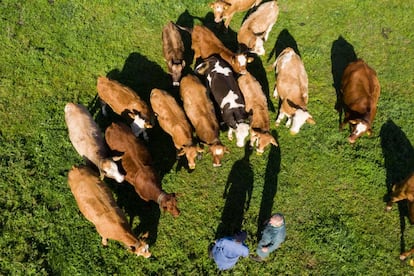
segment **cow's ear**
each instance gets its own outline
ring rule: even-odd
[[[204,151],[204,149],[199,147],[197,147],[197,152],[199,153],[203,153]]]
[[[315,120],[311,117],[309,117],[306,121],[310,124],[314,125],[315,124],[316,124]]]
[[[122,159],[123,155],[124,154],[117,156],[113,156],[112,159],[114,161],[118,161]]]
[[[185,67],[186,63],[184,59],[182,61],[182,67]]]
[[[357,124],[358,123],[357,120],[349,120],[349,123],[353,125]]]
[[[203,62],[199,64],[194,70],[197,74],[204,75],[205,75],[206,71],[208,68],[209,67],[208,62]]]
[[[230,153],[230,150],[226,147],[224,147],[224,152],[226,153]]]
[[[182,149],[180,149],[177,154],[177,156],[183,156],[185,153],[186,152]]]
[[[372,129],[368,129],[367,131],[367,135],[370,136],[372,135]]]
[[[247,63],[250,63],[254,61],[254,57],[248,57],[247,59]]]

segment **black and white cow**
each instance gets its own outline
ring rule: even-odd
[[[247,122],[248,115],[245,110],[245,105],[243,95],[240,90],[231,68],[220,56],[211,56],[205,60],[195,68],[195,73],[206,76],[207,86],[214,99],[220,108],[222,120],[229,127],[228,134],[228,139],[233,140],[233,133],[235,133],[238,147],[243,147],[245,144],[245,140],[249,133],[249,126]]]

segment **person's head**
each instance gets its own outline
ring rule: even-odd
[[[284,218],[282,214],[278,213],[274,214],[273,214],[269,220],[269,224],[273,226],[274,227],[279,227],[283,225],[284,223]]]
[[[241,243],[245,241],[247,237],[247,232],[245,231],[241,231],[237,232],[234,236],[234,238],[236,242],[240,242]]]

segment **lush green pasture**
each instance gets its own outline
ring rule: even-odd
[[[171,89],[162,54],[161,29],[170,20],[188,26],[201,23],[198,17],[213,25],[208,0],[87,1],[3,0],[0,4],[0,243],[0,275],[213,275],[219,273],[207,254],[207,246],[230,225],[239,225],[250,233],[246,243],[254,251],[262,222],[273,212],[282,212],[286,215],[287,241],[266,263],[256,263],[248,259],[241,259],[234,269],[223,275],[414,275],[414,268],[398,259],[400,251],[414,246],[414,229],[404,217],[403,205],[385,214],[385,196],[391,184],[403,178],[414,169],[414,101],[412,95],[414,87],[414,35],[413,30],[414,2],[405,0],[279,1],[280,15],[265,46],[267,55],[257,59],[249,68],[261,81],[266,93],[272,94],[275,77],[271,67],[276,53],[286,46],[297,46],[309,75],[309,109],[317,124],[304,126],[298,135],[291,136],[285,126],[271,127],[281,147],[268,149],[262,156],[237,147],[222,134],[222,141],[232,149],[220,168],[212,168],[211,156],[203,156],[192,173],[177,163],[170,138],[157,128],[152,131],[149,145],[165,191],[178,193],[181,216],[176,219],[159,211],[156,203],[146,206],[128,185],[106,181],[113,190],[119,204],[133,220],[133,229],[137,234],[149,230],[152,259],[143,259],[128,253],[121,244],[113,241],[104,249],[94,228],[80,213],[67,183],[67,172],[74,165],[83,163],[68,139],[63,110],[66,103],[71,101],[87,105],[103,129],[111,120],[102,117],[96,99],[96,78],[108,74],[134,89],[146,100],[153,87],[163,88],[176,95],[177,90]],[[364,59],[377,71],[382,89],[372,137],[361,137],[354,146],[347,142],[347,131],[338,132],[338,115],[334,108],[338,74],[348,56],[353,54]],[[218,35],[231,48],[245,13],[235,15],[227,34],[217,29]],[[277,101],[272,98],[271,117],[275,120]]]

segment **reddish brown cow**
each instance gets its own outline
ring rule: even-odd
[[[151,111],[147,104],[130,88],[121,84],[115,80],[111,80],[105,77],[98,77],[97,84],[97,88],[98,94],[104,105],[103,110],[104,115],[106,114],[104,106],[107,104],[111,107],[114,112],[127,118],[133,120],[131,127],[136,136],[143,135],[144,139],[148,139],[145,129],[148,128],[152,128],[151,119]]]
[[[240,74],[244,74],[247,72],[246,67],[248,63],[253,61],[253,58],[247,57],[247,53],[242,53],[236,54],[231,51],[223,45],[223,44],[214,34],[214,33],[204,26],[196,25],[192,31],[192,46],[191,46],[194,51],[194,59],[200,58],[205,59],[215,54],[219,55],[232,67],[233,71]]]
[[[152,255],[148,250],[148,245],[144,240],[135,236],[132,231],[122,210],[117,205],[111,191],[92,169],[86,166],[79,167],[73,167],[68,174],[68,183],[77,203],[78,207],[85,218],[94,224],[98,233],[102,238],[102,244],[107,247],[108,239],[119,241],[126,245],[129,250],[137,255],[147,258]]]
[[[194,127],[197,137],[204,143],[208,145],[209,151],[213,157],[213,166],[217,167],[221,166],[221,160],[226,152],[227,154],[229,151],[221,142],[219,138],[219,125],[215,113],[213,104],[207,94],[207,89],[196,76],[188,75],[182,78],[180,88],[180,95],[183,101],[185,112]]]
[[[260,84],[250,73],[246,73],[238,78],[238,83],[245,100],[245,108],[247,113],[251,114],[250,119],[250,146],[252,147],[256,146],[256,150],[258,154],[262,154],[267,146],[271,144],[275,146],[278,146],[277,142],[270,132],[270,118],[267,104],[267,100]]]
[[[303,63],[301,59],[292,48],[288,47],[281,52],[273,65],[276,69],[276,83],[273,95],[275,98],[280,97],[279,112],[276,122],[276,126],[280,126],[279,125],[286,115],[287,117],[286,127],[290,128],[290,134],[297,134],[305,122],[312,124],[316,124],[307,109],[308,97],[308,77]]]
[[[176,26],[173,22],[169,22],[169,23],[165,25],[162,31],[163,51],[164,57],[168,67],[168,71],[172,78],[174,86],[179,86],[180,81],[183,68],[185,67],[184,52],[184,44],[182,40],[180,32]]]
[[[262,2],[262,0],[216,0],[209,5],[213,9],[214,17],[215,22],[218,23],[225,19],[225,23],[224,24],[225,28],[228,28],[233,16],[236,12],[240,12],[248,10],[252,8]]]
[[[174,193],[167,193],[162,190],[160,181],[153,167],[152,157],[144,144],[134,136],[130,128],[124,124],[120,123],[113,123],[105,130],[105,138],[111,150],[122,154],[122,166],[126,173],[125,180],[133,186],[136,192],[143,200],[147,201],[151,200],[158,203],[161,209],[170,213],[175,217],[179,216],[180,212],[177,207],[176,197]]]
[[[67,103],[64,109],[65,115],[65,119],[69,134],[69,138],[76,151],[86,160],[86,162],[94,164],[100,170],[101,177],[105,176],[114,179],[120,183],[124,181],[124,176],[119,171],[117,165],[114,161],[120,158],[111,158],[108,151],[101,131],[89,112],[82,104]]]
[[[402,181],[398,183],[393,185],[393,189],[391,194],[391,198],[386,207],[386,211],[391,211],[393,203],[398,202],[402,200],[407,200],[408,206],[408,212],[410,223],[414,225],[414,172],[407,177]],[[410,255],[414,254],[414,247],[410,250],[400,254],[400,260],[404,260]]]
[[[270,32],[278,17],[279,9],[276,1],[270,1],[262,4],[251,14],[248,17],[243,23],[238,33],[237,39],[239,44],[246,46],[250,51],[259,55],[265,55],[264,43],[268,38]]]
[[[357,139],[365,133],[371,136],[372,130],[372,124],[377,112],[377,104],[380,94],[380,84],[376,72],[365,63],[362,59],[358,59],[358,60],[349,64],[345,69],[342,77],[341,88],[341,97],[342,109],[340,110],[340,114],[345,113],[344,119],[340,126],[340,131],[348,122],[350,125],[351,133],[348,139],[350,143],[354,143]]]
[[[186,156],[188,163],[188,167],[191,169],[195,169],[195,160],[199,153],[204,151],[194,143],[191,125],[188,121],[183,110],[172,96],[163,90],[157,89],[153,89],[150,96],[150,100],[152,108],[157,118],[161,128],[172,137],[175,147],[178,151],[178,156]]]

